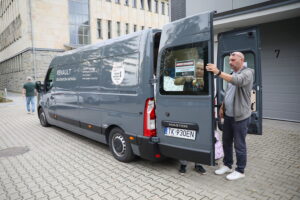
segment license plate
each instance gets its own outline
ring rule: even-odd
[[[164,127],[164,134],[167,136],[181,138],[193,140],[195,140],[196,136],[196,131],[194,130],[181,129],[175,128],[166,127],[165,129]]]

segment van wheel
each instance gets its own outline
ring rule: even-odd
[[[43,109],[41,109],[43,108],[39,109],[38,116],[39,116],[40,124],[44,127],[49,127],[50,125],[47,120],[46,115]]]
[[[109,137],[109,144],[110,150],[115,158],[120,161],[123,162],[128,162],[132,161],[135,157],[132,150],[131,145],[128,140],[125,136],[124,131],[119,128],[115,128],[111,130]]]

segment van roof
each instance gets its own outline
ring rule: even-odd
[[[67,51],[55,57],[51,62],[50,66],[59,65],[64,65],[74,63],[82,62],[85,60],[90,60],[119,55],[129,54],[138,51],[142,40],[146,40],[148,38],[144,36],[152,33],[160,32],[160,29],[148,29],[136,32],[126,35],[111,39],[103,41],[97,43],[84,46],[73,50]]]

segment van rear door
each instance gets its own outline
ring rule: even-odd
[[[167,157],[171,157],[176,159],[192,161],[214,166],[214,135],[213,102],[214,86],[213,75],[205,70],[206,63],[213,63],[213,50],[212,13],[204,13],[176,21],[168,24],[163,27],[159,49],[158,64],[158,84],[156,88],[156,119],[157,135],[159,139],[159,146],[161,154]]]
[[[231,73],[231,69],[229,63],[229,56],[231,52],[238,51],[242,52],[245,56],[245,61],[244,66],[254,69],[255,74],[253,88],[251,95],[251,107],[252,111],[251,120],[248,131],[248,133],[262,135],[262,93],[261,74],[260,43],[260,37],[259,30],[256,26],[244,29],[220,33],[218,37],[218,67],[223,71],[227,73]],[[217,83],[218,105],[222,105],[221,104],[224,98],[224,94],[227,87],[227,83],[222,79],[218,78]],[[222,124],[219,122],[219,127],[222,128]],[[221,122],[221,120],[217,121]]]

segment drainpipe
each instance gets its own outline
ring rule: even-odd
[[[36,61],[35,63],[36,58],[36,54],[34,46],[34,33],[33,28],[32,13],[32,2],[33,1],[29,0],[29,12],[30,18],[29,16],[30,20],[31,36],[31,40],[32,52],[33,56],[32,57],[33,68],[34,74],[34,80],[36,80]]]

